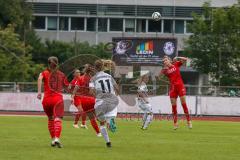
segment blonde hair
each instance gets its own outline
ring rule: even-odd
[[[147,73],[141,76],[137,79],[137,84],[140,85],[142,84],[140,83],[142,83],[144,78],[147,77],[149,77],[149,73]]]
[[[115,70],[115,66],[117,66],[114,64],[116,63],[111,60],[103,59],[102,58],[103,64],[103,70]]]

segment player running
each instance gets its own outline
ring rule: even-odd
[[[95,98],[91,95],[89,93],[89,83],[93,73],[93,69],[91,65],[87,64],[86,64],[83,73],[84,71],[84,75],[80,76],[80,77],[77,82],[73,92],[73,96],[79,98],[79,106],[88,117],[90,120],[92,126],[96,133],[98,137],[100,137],[102,136],[99,129],[94,112]],[[74,101],[75,103],[75,99],[74,97]]]
[[[187,124],[190,129],[192,128],[192,125],[188,109],[186,102],[186,90],[180,73],[180,69],[181,65],[187,61],[187,58],[183,57],[175,57],[172,62],[170,58],[166,56],[165,56],[163,60],[164,65],[162,70],[161,71],[160,76],[163,75],[167,76],[170,82],[170,91],[169,93],[171,101],[172,107],[173,119],[174,123],[174,127],[175,131],[178,127],[177,118],[177,98],[179,95],[181,102],[187,121]]]
[[[41,90],[42,84],[42,79],[44,82],[44,97],[42,103],[44,111],[48,117],[48,129],[52,139],[51,145],[52,147],[57,146],[58,148],[62,148],[62,144],[61,144],[59,139],[60,139],[62,128],[62,120],[64,112],[64,109],[63,96],[62,94],[64,86],[66,89],[69,83],[65,75],[60,71],[58,69],[58,58],[56,57],[49,57],[48,60],[48,68],[41,73],[40,74],[38,80],[38,93],[37,98],[40,99],[42,98]]]
[[[97,72],[96,72],[95,76],[91,78],[91,80],[89,84],[91,94],[95,95],[96,99],[96,102],[94,107],[95,109],[95,113],[97,118],[100,122],[100,130],[106,142],[107,147],[111,147],[111,144],[105,124],[106,122],[109,123],[111,131],[115,132],[116,128],[114,118],[116,117],[117,113],[117,106],[119,102],[117,95],[118,95],[119,91],[117,83],[115,81],[112,76],[104,72],[103,73],[104,64],[102,60],[96,60],[95,62],[95,66],[94,66]]]
[[[148,93],[148,89],[146,84],[147,84],[149,80],[149,76],[148,74],[144,74],[139,80],[139,84],[137,92],[138,92],[137,97],[138,106],[144,113],[143,118],[143,122],[142,129],[145,130],[149,127],[148,126],[151,122],[153,118],[152,107],[150,103],[149,104]]]
[[[78,95],[75,95],[73,98],[73,102],[75,106],[78,110],[78,112],[75,116],[75,118],[73,126],[75,128],[79,128],[78,123],[79,120],[82,115],[82,125],[81,123],[80,127],[83,128],[87,129],[86,120],[86,113],[82,111],[81,103],[80,98]],[[75,68],[74,75],[74,79],[70,82],[69,89],[74,89],[74,87],[78,84],[78,80],[79,82],[81,75],[80,77],[81,73],[80,70],[76,69]]]

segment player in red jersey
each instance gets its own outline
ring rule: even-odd
[[[42,79],[44,82],[44,95],[42,103],[44,111],[48,117],[48,129],[52,139],[51,146],[56,146],[61,149],[62,145],[59,139],[60,139],[62,128],[62,118],[64,114],[64,105],[62,91],[63,93],[64,88],[67,88],[68,84],[69,84],[65,74],[58,70],[58,58],[56,57],[49,57],[48,60],[48,68],[42,72],[40,74],[38,80],[38,93],[37,98],[40,99],[42,98],[41,90],[42,84]]]
[[[91,95],[89,93],[89,83],[93,73],[93,68],[90,64],[86,64],[83,73],[84,71],[84,75],[80,76],[76,87],[75,88],[73,92],[73,97],[78,96],[81,104],[82,110],[86,113],[90,120],[92,126],[96,133],[98,137],[101,137],[101,135],[96,119],[94,112],[95,98]],[[75,102],[75,99],[74,100]]]
[[[180,69],[181,65],[187,61],[187,58],[183,57],[175,57],[172,62],[171,59],[169,57],[165,56],[163,60],[164,65],[162,70],[161,71],[160,76],[163,75],[167,76],[170,82],[170,93],[169,93],[171,101],[172,106],[172,110],[174,123],[174,129],[176,129],[178,128],[177,117],[177,98],[179,95],[181,102],[187,121],[187,124],[189,128],[192,128],[192,125],[188,109],[186,102],[186,90],[180,73]]]
[[[86,122],[86,113],[82,111],[81,103],[80,99],[81,98],[77,95],[73,97],[74,101],[73,101],[75,106],[78,110],[78,112],[75,116],[75,118],[73,126],[75,128],[79,128],[78,123],[79,120],[82,115],[82,121],[81,128],[83,128],[87,129]],[[80,79],[81,74],[80,70],[76,69],[74,72],[74,79],[70,82],[69,89],[74,89],[74,88],[78,83],[78,82]]]

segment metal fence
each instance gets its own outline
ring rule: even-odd
[[[194,96],[198,95],[203,96],[212,96],[231,97],[240,97],[240,87],[238,86],[219,86],[221,87],[215,86],[207,86],[189,85],[185,85],[187,93],[187,95],[191,95]],[[35,82],[0,82],[0,92],[37,92],[37,83]],[[148,85],[149,90],[152,91],[153,95],[168,95],[169,91],[169,85]],[[121,94],[136,94],[137,90],[137,85],[135,84],[120,84],[120,88]]]

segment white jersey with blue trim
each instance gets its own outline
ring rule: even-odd
[[[114,87],[115,84],[116,86],[116,82],[111,75],[106,73],[102,71],[98,72],[97,72],[95,76],[92,77],[90,82],[89,85],[90,88],[94,88],[96,91],[96,98],[101,98],[104,94],[108,94],[109,93],[115,95],[116,95]]]

